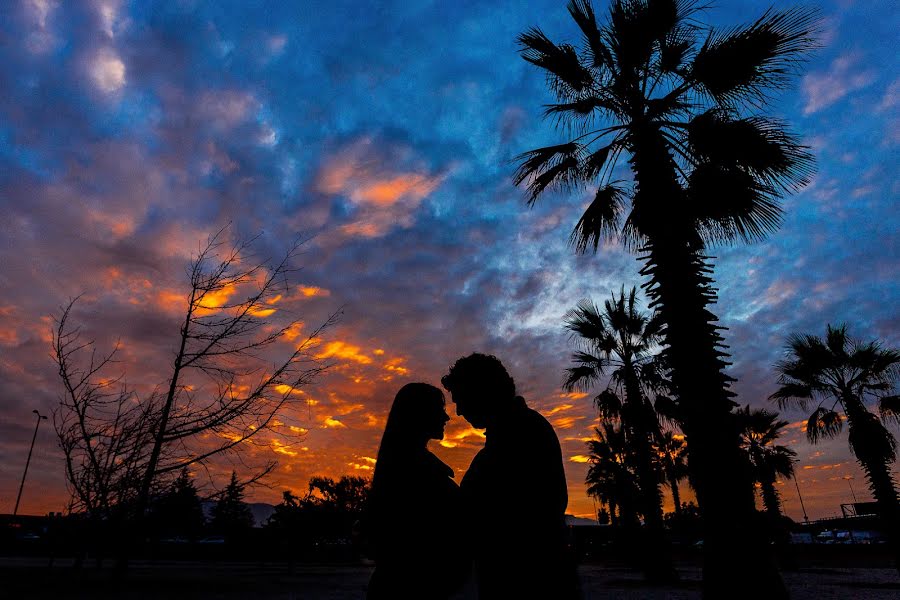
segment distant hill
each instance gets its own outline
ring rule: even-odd
[[[267,503],[253,502],[255,503],[248,503],[250,510],[254,520],[254,527],[258,528],[263,526],[275,511],[275,506]],[[202,505],[204,516],[208,521],[211,520],[213,508],[217,502],[213,501],[203,501]]]
[[[596,527],[600,526],[596,519],[589,519],[577,517],[571,515],[565,514],[565,522],[567,526],[579,526]]]

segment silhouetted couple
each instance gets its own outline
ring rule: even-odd
[[[399,599],[435,600],[448,598],[465,583],[473,570],[480,600],[511,599],[565,599],[575,597],[575,566],[566,559],[564,513],[568,501],[560,444],[549,422],[517,396],[514,382],[498,358],[477,353],[457,360],[441,383],[450,392],[458,414],[476,428],[486,428],[486,443],[474,458],[459,487],[453,481],[453,471],[426,448],[430,439],[442,440],[447,417],[443,392],[425,383],[409,383],[399,391],[392,405],[378,454],[373,483],[370,526],[376,568],[369,585],[368,600]]]

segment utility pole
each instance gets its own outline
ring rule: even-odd
[[[809,520],[807,515],[800,490],[798,481],[798,477],[794,477],[795,484],[803,513],[804,521],[807,524],[809,524]]]
[[[39,426],[42,420],[46,420],[48,416],[41,415],[37,410],[33,410],[33,413],[37,415],[37,420],[30,448],[26,462],[25,468],[18,493],[13,515],[14,517],[17,513],[22,493],[34,446]]]

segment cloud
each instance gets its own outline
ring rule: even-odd
[[[877,108],[879,112],[889,111],[897,106],[900,101],[900,79],[896,79],[889,85],[881,99]]]
[[[316,356],[316,358],[324,359],[331,358],[337,358],[351,361],[363,364],[370,364],[372,361],[371,357],[363,353],[361,347],[342,341],[332,341],[326,343],[321,351]]]
[[[410,167],[417,170],[406,170],[402,164],[396,164],[390,155],[380,153],[379,145],[371,138],[364,137],[326,159],[316,175],[315,186],[319,192],[330,195],[338,195],[348,199],[354,207],[352,222],[342,226],[342,232],[351,237],[375,238],[383,236],[394,227],[410,227],[413,222],[413,215],[421,202],[435,191],[445,179],[445,174],[429,172],[408,156],[408,150],[391,148],[389,154],[407,155],[404,162],[412,163]]]
[[[802,90],[806,100],[803,110],[804,115],[810,115],[820,111],[834,104],[846,96],[871,84],[875,79],[874,71],[870,69],[860,69],[859,65],[861,57],[859,53],[848,53],[834,60],[827,71],[810,73],[802,79]]]
[[[89,66],[89,74],[95,86],[101,91],[106,94],[112,94],[119,91],[126,83],[126,68],[123,61],[113,49],[109,48],[100,48],[91,60]]]
[[[229,90],[207,90],[200,97],[198,103],[198,112],[201,118],[208,119],[215,128],[222,130],[230,129],[248,120],[254,112],[259,109],[260,103],[251,93],[241,90]]]

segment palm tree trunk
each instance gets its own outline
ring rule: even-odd
[[[663,519],[662,498],[659,481],[652,457],[652,429],[655,425],[655,415],[649,415],[639,384],[636,379],[629,377],[626,383],[626,409],[623,413],[623,420],[631,435],[631,443],[635,453],[637,482],[641,492],[639,508],[644,517],[645,525],[643,532],[645,540],[643,556],[643,567],[648,580],[657,582],[678,581],[678,574],[674,567],[669,544],[665,534]]]
[[[781,505],[779,495],[775,485],[775,480],[772,478],[761,482],[761,495],[766,512],[774,519],[781,517]]]
[[[896,570],[900,573],[900,499],[890,469],[892,451],[888,442],[890,434],[876,417],[866,409],[864,405],[855,398],[844,398],[842,402],[849,425],[849,438],[855,454],[866,475],[870,490],[877,503],[880,518],[894,557]]]
[[[680,496],[677,477],[676,478],[674,475],[669,478],[672,495],[674,506],[674,512],[676,516],[681,517],[681,507]]]
[[[631,163],[637,185],[635,205],[639,202],[654,215],[632,215],[637,219],[648,219],[642,225],[649,238],[641,274],[651,278],[644,286],[666,324],[665,337],[667,345],[665,356],[672,370],[672,379],[684,416],[684,432],[688,439],[689,466],[702,516],[704,539],[704,563],[703,596],[710,599],[732,597],[738,589],[748,597],[788,598],[786,588],[757,522],[752,479],[740,454],[739,437],[731,415],[734,394],[727,388],[732,379],[723,372],[726,365],[723,340],[715,323],[718,319],[706,308],[717,299],[709,274],[712,270],[697,246],[693,225],[683,212],[682,190],[675,177],[674,163],[659,132],[650,129],[635,138]]]

